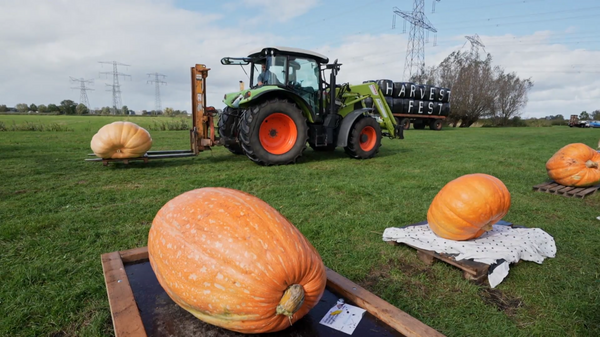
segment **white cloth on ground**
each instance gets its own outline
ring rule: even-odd
[[[508,263],[515,263],[520,260],[531,261],[541,264],[546,257],[554,258],[556,253],[556,246],[553,237],[541,229],[537,228],[515,228],[505,225],[493,225],[493,229],[485,233],[479,238],[466,241],[459,241],[444,239],[434,233],[426,223],[421,225],[402,227],[394,227],[386,228],[383,234],[383,241],[394,241],[407,244],[417,248],[433,251],[437,253],[451,254],[456,260],[471,259],[477,262],[488,264],[501,263],[488,276],[488,280],[492,289],[503,280],[508,273]],[[507,262],[502,263],[502,259]]]

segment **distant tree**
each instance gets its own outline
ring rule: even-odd
[[[128,115],[129,114],[129,110],[127,106],[123,105],[125,106],[122,106],[120,113],[124,115]]]
[[[528,100],[527,93],[533,86],[533,82],[529,79],[525,79],[521,80],[515,73],[505,73],[503,69],[499,67],[495,68],[496,77],[494,81],[495,87],[495,99],[493,100],[494,112],[494,116],[499,118],[502,126],[508,126],[510,119],[521,115],[521,111],[526,105]]]
[[[33,103],[31,105],[30,103],[29,110],[30,111],[38,112],[36,111],[38,111],[38,107]]]
[[[559,114],[553,117],[555,118],[552,119],[557,120],[562,120],[560,121],[564,120],[564,116],[561,114]]]
[[[76,106],[77,106],[75,102],[71,100],[62,100],[60,104],[60,110],[62,114],[69,115],[74,115],[76,112]]]
[[[79,115],[89,114],[89,109],[83,104],[81,103],[76,106],[76,114]]]
[[[48,112],[60,112],[60,108],[57,105],[53,104],[49,104],[48,107]]]
[[[29,110],[29,106],[27,104],[23,103],[20,103],[15,106],[18,112],[27,112]]]
[[[587,111],[582,111],[579,116],[579,119],[582,120],[589,120],[590,118],[589,113],[588,115]]]
[[[170,117],[174,116],[174,109],[169,107],[166,107],[163,111],[165,115],[166,116]]]
[[[0,112],[6,112],[8,111],[8,107],[6,105],[2,104],[1,106],[0,104]]]
[[[110,115],[111,113],[111,108],[107,106],[101,109],[101,115]]]
[[[591,115],[592,116],[590,116],[592,120],[600,120],[600,110],[594,110]]]
[[[46,105],[42,104],[41,104],[36,108],[38,108],[38,112],[43,113],[48,112],[48,107]]]

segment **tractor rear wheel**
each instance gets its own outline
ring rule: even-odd
[[[357,159],[366,159],[371,158],[378,152],[381,145],[382,134],[381,133],[381,127],[374,118],[368,117],[362,117],[355,122],[348,138],[348,145],[344,148],[346,153],[350,156]]]
[[[253,161],[261,165],[281,165],[293,163],[300,157],[305,149],[308,136],[308,128],[306,119],[299,108],[294,104],[285,100],[274,99],[266,101],[247,110],[242,117],[240,124],[240,141],[245,154]]]
[[[239,126],[238,128],[240,118],[238,114],[234,113],[234,110],[227,106],[220,115],[217,126],[218,126],[219,134],[221,139],[221,143],[231,152],[235,154],[240,155],[244,154],[242,147],[238,140],[239,130]]]

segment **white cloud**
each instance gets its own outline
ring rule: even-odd
[[[274,0],[243,0],[243,3],[249,7],[257,7],[264,11],[264,13],[261,18],[257,19],[257,21],[263,21],[265,20],[281,22],[285,22],[296,17],[303,15],[319,4],[319,0],[288,1]]]

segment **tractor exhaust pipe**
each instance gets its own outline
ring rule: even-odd
[[[333,64],[327,64],[326,68],[331,70],[330,77],[330,105],[329,114],[333,114],[337,113],[336,98],[336,80],[337,72],[338,72],[341,65],[342,64],[338,64],[338,60],[336,59]]]

